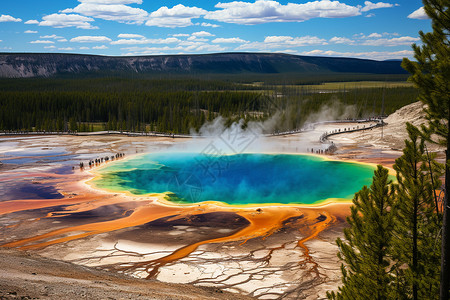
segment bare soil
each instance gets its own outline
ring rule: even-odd
[[[165,283],[154,280],[137,279],[115,273],[109,272],[43,257],[34,253],[10,249],[0,248],[0,259],[1,263],[0,274],[0,299],[178,299],[252,299],[242,295],[228,293],[216,288],[197,287],[190,285]]]

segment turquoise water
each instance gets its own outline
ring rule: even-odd
[[[189,202],[218,201],[234,205],[273,203],[289,204],[293,203],[312,204],[331,198],[351,199],[355,192],[359,191],[363,185],[370,185],[375,167],[368,165],[337,161],[328,161],[316,156],[305,155],[271,154],[240,154],[215,157],[198,154],[186,153],[152,153],[124,161],[117,162],[100,170],[100,178],[94,182],[97,187],[113,190],[128,191],[136,195],[169,192],[173,193],[173,201]]]

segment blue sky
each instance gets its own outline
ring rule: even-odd
[[[412,57],[411,43],[420,43],[418,31],[431,31],[431,22],[424,14],[421,0],[369,1],[343,0],[293,1],[271,0],[231,1],[191,0],[187,1],[129,0],[14,0],[1,2],[0,11],[0,52],[38,52],[77,53],[122,56],[127,55],[191,54],[226,52],[278,52],[302,55],[353,57],[381,60]]]

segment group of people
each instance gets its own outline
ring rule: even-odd
[[[104,162],[113,161],[116,159],[117,159],[121,158],[125,156],[125,153],[116,153],[115,155],[102,157],[101,158],[97,158],[88,162],[89,168],[92,168],[93,166],[97,166],[102,163]],[[83,170],[85,168],[84,163],[85,162],[80,162],[79,165],[80,169]]]
[[[335,142],[331,142],[331,146],[330,144],[326,149],[318,149],[310,148],[312,149],[307,148],[307,152],[309,153],[318,154],[330,154],[334,153],[337,149],[337,148],[334,143]]]

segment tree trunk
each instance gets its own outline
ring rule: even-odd
[[[413,260],[412,265],[414,277],[413,275],[413,298],[414,300],[418,300],[418,268],[417,270],[418,264],[418,250],[417,246],[418,236],[418,226],[417,222],[418,214],[418,203],[417,194],[414,200],[413,229]]]
[[[448,197],[450,189],[450,167],[449,163],[450,159],[450,135],[449,124],[447,124],[448,133],[447,134],[447,148],[446,152],[445,173],[445,193],[444,200],[442,236],[441,259],[441,267],[440,290],[440,300],[449,300],[450,278],[450,216],[449,197]],[[448,110],[448,119],[450,123],[450,107]]]

